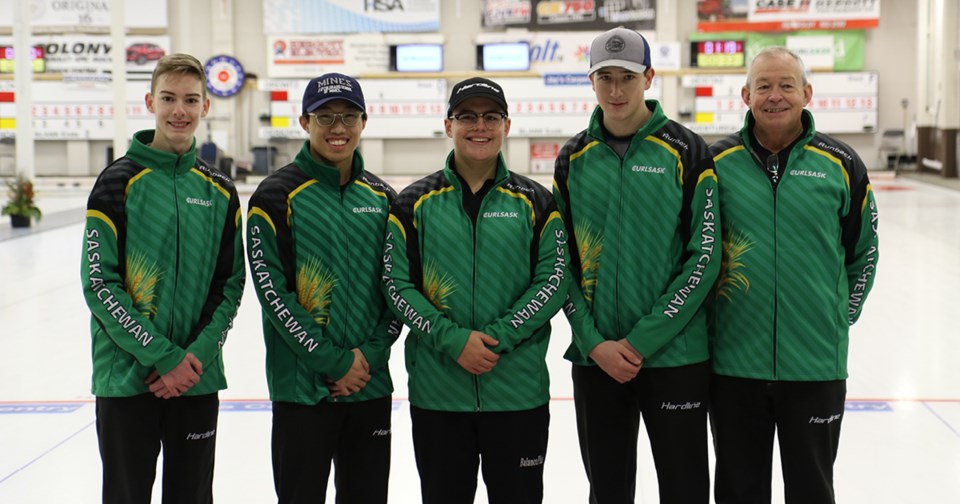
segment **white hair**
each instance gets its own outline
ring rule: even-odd
[[[789,55],[799,64],[801,83],[805,87],[808,83],[808,78],[809,72],[800,56],[793,51],[783,46],[770,46],[764,48],[753,57],[747,75],[746,88],[750,89],[753,76],[753,71],[754,65],[760,58],[770,56],[778,56]]]

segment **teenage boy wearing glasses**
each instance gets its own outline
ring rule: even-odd
[[[454,85],[451,93],[444,131],[455,141],[444,168],[410,185],[397,197],[389,219],[384,257],[384,291],[395,312],[410,329],[406,344],[414,448],[424,503],[473,503],[480,461],[490,503],[541,503],[543,496],[542,476],[548,436],[549,412],[548,374],[545,357],[550,334],[550,318],[560,309],[566,294],[566,235],[550,192],[537,183],[507,170],[500,148],[512,125],[502,87],[489,79],[471,78]]]
[[[721,259],[716,176],[701,137],[665,116],[658,101],[644,99],[654,77],[648,42],[637,32],[619,26],[600,35],[591,43],[589,76],[598,104],[586,129],[566,142],[556,161],[554,192],[571,240],[571,306],[565,307],[573,332],[573,342],[565,356],[573,362],[574,396],[581,453],[590,485],[591,504],[634,502],[638,433],[643,418],[658,476],[660,503],[708,503],[709,497],[707,414],[710,375],[706,315],[702,306],[718,273]]]
[[[293,161],[265,179],[250,199],[248,217],[248,258],[262,313],[270,397],[273,402],[272,453],[275,489],[280,503],[324,502],[331,459],[336,467],[335,476],[338,502],[386,503],[390,460],[392,382],[387,365],[390,348],[402,326],[390,315],[380,291],[381,258],[386,221],[395,191],[383,181],[364,170],[364,161],[357,149],[367,118],[360,82],[345,75],[331,73],[312,79],[304,92],[300,125],[310,136]]]

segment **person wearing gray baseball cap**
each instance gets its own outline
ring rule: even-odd
[[[634,502],[637,470],[637,447],[640,419],[644,422],[656,468],[661,503],[706,504],[709,500],[707,421],[710,370],[704,304],[720,268],[721,247],[716,198],[717,183],[703,138],[666,117],[658,101],[644,99],[656,72],[651,66],[649,44],[640,33],[620,26],[600,34],[591,43],[589,77],[598,102],[586,129],[566,142],[555,163],[554,195],[573,244],[570,248],[572,283],[568,305],[564,308],[571,325],[573,341],[564,357],[573,362],[574,399],[582,458],[590,485],[591,504]]]

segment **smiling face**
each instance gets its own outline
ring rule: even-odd
[[[751,65],[748,77],[748,85],[742,88],[742,98],[749,108],[756,121],[756,132],[767,137],[790,136],[795,134],[798,130],[802,131],[802,110],[809,102],[812,96],[812,85],[806,82],[800,62],[787,52],[772,52],[758,55]]]
[[[462,161],[471,165],[489,162],[495,163],[504,139],[508,135],[510,128],[510,118],[506,117],[499,125],[493,126],[484,121],[478,120],[476,124],[468,125],[459,120],[447,118],[444,122],[447,136],[454,140],[455,159],[458,163]],[[480,97],[467,99],[458,105],[456,109],[451,111],[451,116],[456,116],[463,113],[473,113],[481,116],[488,113],[508,113],[491,100]]]
[[[654,72],[651,67],[644,73],[638,73],[619,67],[612,66],[601,68],[589,76],[598,102],[603,112],[604,120],[604,125],[608,130],[616,135],[622,136],[634,133],[644,124],[651,113],[645,103],[645,91],[650,88]]]
[[[187,72],[169,72],[156,77],[156,85],[153,92],[146,95],[145,100],[148,110],[156,115],[155,135],[151,147],[159,150],[181,154],[189,150],[193,143],[194,134],[201,120],[209,112],[210,100],[205,95],[204,85],[199,77]]]
[[[301,116],[299,120],[302,128],[309,133],[310,141],[310,150],[314,157],[323,163],[338,169],[343,173],[349,173],[352,166],[353,154],[359,144],[361,132],[365,128],[366,120],[361,118],[354,126],[345,126],[342,116],[336,116],[332,125],[322,127],[313,115],[355,114],[360,115],[363,111],[344,100],[333,100],[314,110],[309,115]]]

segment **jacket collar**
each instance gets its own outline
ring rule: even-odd
[[[454,151],[451,150],[446,159],[443,173],[448,182],[461,192],[463,190],[460,179],[455,172]],[[509,176],[509,172],[507,168],[501,150],[498,154],[497,161],[497,167],[494,179],[494,187],[498,186],[504,183]]]
[[[155,130],[143,130],[134,134],[129,148],[125,156],[146,167],[155,170],[180,174],[185,173],[196,166],[196,139],[194,138],[189,150],[182,154],[177,154],[152,148],[148,145],[154,140]]]
[[[645,104],[652,113],[646,122],[634,135],[634,141],[638,138],[642,139],[663,127],[668,120],[657,100],[645,100]],[[592,114],[588,125],[587,132],[589,136],[597,140],[604,141],[603,126],[603,112],[601,107],[597,105]]]
[[[294,160],[294,164],[311,177],[324,184],[339,187],[340,185],[340,173],[338,169],[323,163],[318,162],[313,156],[310,151],[309,140],[306,140]],[[358,150],[355,150],[353,155],[350,180],[347,185],[351,182],[357,179],[364,170],[364,166],[363,159]]]
[[[802,110],[801,120],[803,124],[804,130],[799,139],[793,143],[794,146],[807,144],[812,140],[816,133],[815,123],[813,115],[807,108]],[[739,133],[741,142],[748,150],[752,152],[753,148],[751,141],[751,137],[756,124],[756,120],[752,114],[752,112],[748,110],[745,117],[744,126]]]

